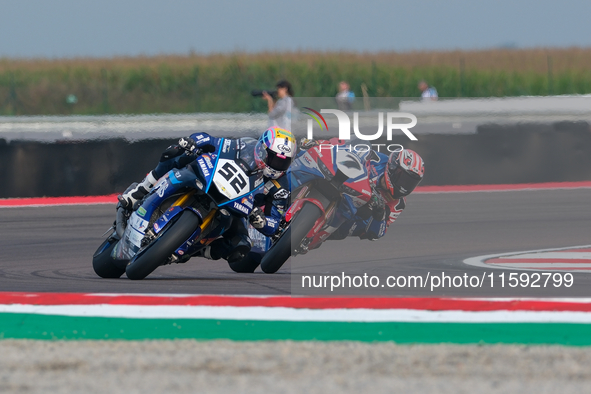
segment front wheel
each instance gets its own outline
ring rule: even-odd
[[[192,212],[187,210],[182,212],[178,220],[170,225],[152,244],[135,256],[127,266],[125,271],[128,278],[134,280],[138,280],[143,279],[151,273],[171,256],[176,249],[180,246],[193,234],[200,224],[200,219]]]
[[[315,224],[316,220],[321,217],[323,213],[319,207],[312,203],[305,203],[297,215],[292,221],[281,237],[264,256],[261,261],[261,269],[266,273],[276,273],[291,255],[293,251],[292,244],[292,239],[297,247]]]
[[[111,257],[112,251],[119,241],[119,238],[115,235],[111,235],[101,244],[93,256],[93,269],[97,275],[103,278],[119,278],[125,271],[125,262],[122,262]]]

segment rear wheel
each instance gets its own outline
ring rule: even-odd
[[[276,273],[292,254],[294,247],[298,246],[315,224],[316,220],[322,216],[322,210],[313,203],[304,203],[302,208],[278,241],[272,247],[261,260],[261,269],[266,273]],[[296,243],[292,247],[292,239]]]
[[[261,262],[262,255],[258,253],[249,252],[243,259],[237,262],[229,263],[230,268],[234,271],[238,273],[253,273],[260,264]]]
[[[183,243],[193,234],[200,224],[200,219],[192,212],[187,210],[182,212],[178,220],[165,229],[163,233],[145,249],[135,256],[127,266],[125,270],[128,278],[134,280],[138,280],[143,279],[164,263],[173,253]]]
[[[119,278],[125,271],[125,262],[112,258],[111,253],[119,241],[118,237],[112,235],[105,240],[99,247],[93,256],[93,269],[97,275],[103,278]]]

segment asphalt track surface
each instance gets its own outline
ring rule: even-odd
[[[92,254],[103,240],[101,236],[114,220],[114,206],[104,205],[0,208],[0,291],[48,292],[229,294],[270,295],[289,295],[292,290],[292,281],[299,284],[299,275],[319,272],[376,275],[384,278],[390,275],[433,275],[443,271],[448,275],[482,275],[483,269],[466,265],[462,261],[467,258],[480,255],[591,244],[591,189],[567,189],[563,190],[531,190],[491,192],[415,194],[408,198],[407,208],[383,238],[374,242],[351,239],[344,241],[328,241],[319,249],[293,259],[276,274],[269,275],[258,271],[253,274],[237,274],[230,270],[225,260],[213,261],[196,258],[184,264],[160,267],[144,281],[131,281],[123,277],[119,279],[102,279],[97,277],[91,266]],[[424,296],[532,296],[591,297],[591,273],[574,273],[574,286],[567,288],[526,289],[492,288],[447,288],[432,292],[427,289],[405,288],[366,291],[362,289],[348,290],[341,294],[354,295]],[[338,294],[324,289],[315,289],[315,294]]]

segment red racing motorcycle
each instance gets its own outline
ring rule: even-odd
[[[369,155],[358,155],[348,150],[350,147],[339,145],[340,141],[334,139],[329,143],[317,145],[300,154],[290,167],[286,175],[289,177],[292,197],[290,206],[277,234],[273,236],[271,246],[261,259],[261,269],[266,273],[274,273],[293,255],[304,254],[313,249],[317,248],[343,223],[354,218],[358,208],[370,202],[372,194],[369,178]]]

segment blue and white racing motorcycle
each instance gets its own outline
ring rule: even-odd
[[[143,279],[161,265],[185,262],[228,230],[234,217],[246,218],[253,209],[254,195],[263,185],[263,174],[254,161],[254,151],[257,140],[250,138],[221,139],[217,151],[198,155],[194,161],[184,168],[172,170],[160,179],[151,192],[140,201],[138,208],[131,213],[118,206],[116,221],[108,237],[93,255],[93,268],[98,275],[104,278],[119,278],[124,272],[129,279]]]

